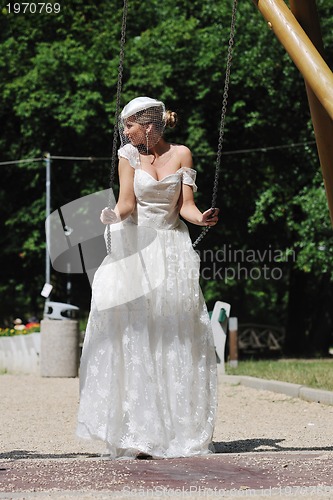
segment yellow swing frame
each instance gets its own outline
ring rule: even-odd
[[[310,110],[324,182],[330,215],[332,226],[333,224],[333,74],[323,58],[324,50],[320,27],[320,23],[317,9],[316,0],[289,0],[290,10],[283,0],[252,0],[255,4],[267,22],[269,27],[273,31],[292,59],[304,78]]]

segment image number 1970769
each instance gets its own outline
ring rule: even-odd
[[[61,11],[61,7],[60,3],[46,3],[40,2],[36,3],[24,2],[20,3],[17,2],[13,3],[9,3],[5,6],[8,14],[50,14],[57,14]]]

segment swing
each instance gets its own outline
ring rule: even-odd
[[[227,107],[231,65],[235,31],[237,4],[237,0],[233,0],[233,4],[228,48],[225,78],[221,111],[219,133],[218,145],[215,166],[215,171],[211,205],[212,209],[216,208],[217,197],[223,144],[226,112]],[[115,176],[117,153],[117,145],[118,125],[120,109],[120,101],[121,97],[125,47],[126,37],[126,27],[128,7],[128,0],[124,0],[121,31],[119,59],[116,99],[115,121],[113,137],[110,177],[110,195],[108,207],[111,208],[111,198],[113,190]],[[107,253],[111,255],[111,234],[110,225],[107,225],[106,241]],[[208,232],[211,226],[207,226],[202,229],[201,233],[192,245],[194,249]]]

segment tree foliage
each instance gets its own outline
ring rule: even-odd
[[[309,351],[313,345],[315,317],[325,316],[323,342],[315,348],[318,352],[326,350],[332,326],[331,301],[323,313],[321,305],[312,300],[319,288],[326,297],[332,297],[332,233],[303,81],[297,70],[251,1],[239,2],[219,193],[221,224],[208,234],[199,249],[207,278],[201,280],[208,306],[221,297],[232,303],[232,313],[242,322],[266,322],[285,326],[297,341],[290,343],[290,351],[295,352],[306,336]],[[0,16],[0,127],[0,161],[39,157],[46,151],[56,156],[110,156],[114,121],[122,4],[119,0],[89,3],[77,0],[62,6],[59,15],[9,14],[4,7]],[[180,126],[168,136],[170,140],[186,143],[192,150],[199,181],[198,205],[203,209],[210,205],[217,147],[232,1],[171,0],[143,2],[129,0],[122,105],[139,94],[157,96],[180,115]],[[0,286],[2,323],[18,315],[41,315],[42,301],[39,293],[44,281],[44,239],[45,171],[43,161],[1,166],[3,188],[0,195],[2,204],[1,263],[3,278]],[[108,162],[87,162],[54,160],[52,164],[52,209],[86,194],[108,186]],[[333,10],[329,0],[317,0],[328,64],[333,63],[333,42],[331,38]],[[89,287],[82,277],[74,277],[73,301],[86,311],[89,306]],[[53,272],[56,300],[64,300],[65,277]],[[294,293],[302,304],[313,303],[315,307],[302,312],[296,310]],[[225,256],[219,262],[208,257],[211,249]],[[250,249],[256,256],[256,262],[248,260]],[[270,273],[268,278],[263,276],[264,264]],[[302,331],[293,335],[296,323]],[[194,238],[198,233],[197,228],[190,228]],[[273,269],[279,275],[279,279],[272,278]],[[254,267],[262,274],[254,277]],[[239,266],[245,268],[239,276]]]

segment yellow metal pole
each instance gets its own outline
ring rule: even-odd
[[[327,113],[307,82],[305,81],[306,88],[309,104],[316,140],[318,152],[324,180],[332,225],[333,225],[333,121]],[[290,6],[293,13],[300,24],[320,53],[324,56],[324,49],[321,35],[320,24],[315,0],[290,0]]]
[[[307,35],[283,0],[253,0],[261,13],[302,74],[305,80],[309,103],[323,175],[332,225],[333,223],[333,127],[332,123],[333,113],[333,74],[319,53],[323,51],[319,22],[316,7],[315,0],[290,0],[291,6],[310,36]],[[317,47],[315,47],[310,38],[312,38]]]
[[[283,0],[253,0],[273,31],[292,59],[332,119],[333,119],[333,76],[332,72],[297,21],[292,13]]]

